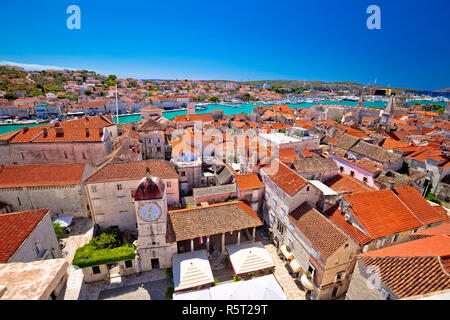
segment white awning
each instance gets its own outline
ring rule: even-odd
[[[175,293],[173,295],[173,300],[211,300],[210,291],[209,287],[208,289],[197,290],[185,292]]]
[[[308,279],[306,275],[307,274],[303,274],[301,278],[301,282],[303,286],[307,289],[312,290],[314,290],[314,286],[312,282],[312,280]]]
[[[240,281],[216,286],[209,289],[212,300],[287,300],[283,290],[273,275],[269,275],[260,277],[246,281]]]
[[[228,283],[201,290],[177,293],[174,293],[173,300],[287,300],[283,290],[273,275],[269,275],[260,277],[246,281],[241,281]]]
[[[214,280],[207,255],[206,250],[201,250],[180,254],[173,255],[172,265],[174,286],[174,291],[177,291],[192,288],[208,284],[214,283]]]
[[[276,267],[270,255],[260,241],[255,243],[250,243],[241,245],[237,245],[226,247],[229,254],[231,263],[233,267],[234,273],[237,275],[249,273],[271,268]]]
[[[294,258],[292,254],[287,250],[287,246],[286,245],[282,245],[280,248],[280,250],[283,254],[286,259],[289,260],[293,259]]]
[[[295,259],[294,259],[289,263],[290,267],[294,273],[300,272],[301,271],[301,267],[297,260]]]

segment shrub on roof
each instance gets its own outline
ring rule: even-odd
[[[72,264],[77,266],[81,268],[84,268],[92,266],[112,263],[125,260],[131,260],[135,258],[134,248],[131,244],[126,244],[122,246],[111,249],[98,249],[91,243],[89,243],[84,246],[77,249]]]
[[[135,255],[133,246],[129,244],[122,245],[123,236],[119,229],[108,228],[101,234],[93,239],[86,245],[77,249],[72,264],[82,268],[98,265],[111,263],[119,261],[134,259]]]
[[[101,234],[90,241],[91,244],[97,249],[112,249],[121,246],[123,237],[122,233],[118,229],[108,228]]]

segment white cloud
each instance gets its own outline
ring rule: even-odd
[[[29,64],[19,63],[8,61],[0,61],[0,65],[9,65],[21,67],[28,71],[44,70],[48,69],[61,70],[77,70],[74,68],[60,67],[56,66],[52,66],[36,64]]]

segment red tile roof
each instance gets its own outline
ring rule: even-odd
[[[329,257],[347,241],[348,239],[347,235],[337,226],[314,208],[309,203],[305,202],[302,205],[289,214],[289,218],[293,223],[311,242],[314,248],[321,252],[324,256]]]
[[[283,149],[279,149],[279,160],[285,163],[291,163],[295,160],[299,160],[294,148],[287,148]]]
[[[201,206],[197,207],[171,211],[169,213],[170,217],[176,237],[176,241],[179,241],[198,238],[202,236],[207,236],[249,228],[264,225],[256,214],[249,205],[241,201],[235,202],[230,202],[210,205],[205,207]]]
[[[264,188],[264,185],[259,178],[257,174],[251,173],[249,174],[240,174],[235,176],[236,181],[238,188],[242,191],[256,189]]]
[[[102,133],[100,133],[101,129],[113,125],[112,117],[96,116],[94,117],[85,117],[78,119],[61,122],[59,122],[60,129],[56,128],[58,123],[52,123],[54,124],[32,127],[23,127],[14,137],[10,139],[9,143],[47,143],[70,142],[74,143],[97,142],[102,142]],[[62,134],[56,134],[59,129]],[[88,128],[89,134],[86,133],[86,128]],[[45,134],[45,129],[47,129],[47,134]]]
[[[292,196],[308,184],[308,181],[306,180],[297,173],[278,160],[274,160],[276,161],[271,161],[269,165],[264,166],[261,170],[282,190],[289,195]]]
[[[419,227],[423,225],[391,190],[380,190],[376,191],[359,193],[344,195],[343,197],[350,205],[352,211],[357,219],[367,231],[371,237],[378,238]]]
[[[431,224],[447,218],[442,216],[438,210],[434,207],[430,205],[426,199],[422,197],[420,193],[413,187],[409,186],[394,189],[394,191],[398,197],[412,212],[423,224]]]
[[[441,235],[445,235],[450,236],[450,223],[443,223],[441,225],[423,230],[414,233],[414,236],[426,236]]]
[[[74,163],[70,164],[56,164],[34,165],[12,166],[4,166],[0,165],[0,188],[28,187],[35,186],[46,186],[69,185],[76,185],[81,183],[81,181],[85,167],[85,163]]]
[[[97,168],[83,183],[94,183],[114,181],[135,180],[140,180],[145,177],[147,168],[150,168],[150,174],[161,179],[178,179],[178,175],[172,162],[161,160],[147,160],[145,161],[136,161],[124,162],[108,163]]]
[[[355,193],[362,192],[373,191],[373,189],[367,185],[352,177],[348,175],[342,174],[338,174],[338,175],[326,181],[324,184],[331,188],[333,190],[339,193],[342,192],[350,192]]]
[[[404,257],[426,257],[424,256],[443,257],[450,256],[450,236],[446,235],[435,235],[433,236],[404,243],[360,254],[360,256],[373,257],[387,256]]]
[[[50,209],[40,209],[36,210],[19,212],[0,214],[0,263],[6,263],[20,246],[27,238],[44,217]]]
[[[437,257],[385,257],[358,257],[358,260],[366,266],[376,266],[380,269],[379,274],[382,282],[389,287],[392,292],[400,298],[405,298],[448,289],[450,288],[450,277]]]
[[[360,230],[354,226],[345,219],[345,215],[335,206],[326,211],[326,215],[338,225],[343,230],[360,244],[362,245],[372,240],[372,238],[364,233]]]

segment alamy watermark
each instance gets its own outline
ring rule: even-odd
[[[75,5],[71,5],[67,7],[66,13],[71,15],[67,18],[66,23],[66,25],[69,30],[77,29],[81,29],[81,10],[79,6]]]
[[[375,30],[373,29],[380,30],[381,28],[381,10],[379,6],[375,5],[370,5],[367,9],[366,13],[370,15],[367,20],[366,24],[368,29],[371,30]]]

